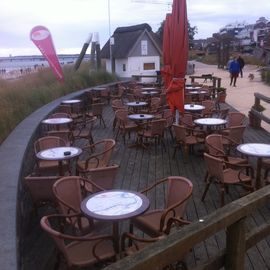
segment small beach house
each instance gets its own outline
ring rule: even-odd
[[[110,72],[112,71],[122,78],[131,78],[133,75],[142,76],[142,82],[152,82],[156,81],[156,78],[146,76],[156,76],[158,71],[160,70],[160,62],[162,54],[162,48],[161,41],[158,36],[158,35],[153,32],[151,28],[147,23],[125,27],[118,27],[111,38],[111,46],[109,40],[105,44],[101,51],[101,59],[106,62],[106,70]]]

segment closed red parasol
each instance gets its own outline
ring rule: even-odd
[[[181,112],[184,112],[184,96],[185,82],[185,78],[188,56],[188,26],[187,17],[186,0],[174,0],[173,4],[170,27],[170,62],[172,77],[172,79],[166,91],[167,101],[172,111],[173,110],[177,109]]]

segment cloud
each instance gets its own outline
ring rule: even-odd
[[[0,43],[0,56],[26,54],[32,54],[37,53],[37,50],[29,38],[29,34],[32,28],[37,25],[44,25],[50,30],[54,41],[57,52],[70,51],[74,50],[74,53],[79,53],[82,45],[90,32],[99,32],[102,47],[109,38],[109,24],[108,3],[110,3],[110,18],[111,34],[117,27],[145,23],[150,24],[153,30],[156,31],[164,19],[167,13],[171,11],[170,0],[148,0],[137,2],[130,0],[47,0],[9,0],[0,2],[0,34],[1,38]],[[202,0],[187,0],[188,18],[192,26],[198,26],[198,34],[194,37],[199,38],[205,38],[211,36],[214,32],[218,32],[220,28],[229,23],[237,21],[242,22],[254,23],[259,17],[264,16],[268,19],[266,14],[270,9],[270,1],[260,0],[256,0],[256,4],[251,0]],[[155,4],[152,2],[158,2],[163,4]]]

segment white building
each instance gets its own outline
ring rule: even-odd
[[[125,78],[129,78],[135,75],[149,76],[156,75],[160,68],[160,63],[162,54],[161,45],[159,38],[152,30],[148,24],[142,24],[138,25],[125,27],[120,27],[116,29],[112,37],[114,39],[110,49],[109,40],[104,46],[101,51],[101,59],[105,59],[106,65],[106,70],[110,72],[113,70],[119,77]],[[142,78],[142,82],[152,82],[156,81],[156,78]],[[110,52],[112,52],[111,58],[110,56]]]

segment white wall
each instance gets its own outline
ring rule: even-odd
[[[158,56],[144,56],[140,57],[130,57],[127,59],[116,59],[115,62],[115,73],[120,77],[129,78],[133,76],[131,75],[156,75],[156,71],[161,69],[160,68],[160,57]],[[153,70],[145,70],[143,69],[144,65],[144,63],[155,63],[155,69]],[[106,59],[106,70],[111,73],[111,68],[110,61],[109,59]],[[155,82],[157,78],[144,78],[143,77],[142,82]],[[127,65],[126,66],[126,71],[123,71],[123,64]]]
[[[115,73],[119,76],[125,78],[130,77],[128,71],[128,59],[116,59],[115,62]],[[123,65],[125,64],[126,66],[126,71],[123,70]]]
[[[106,59],[106,71],[108,72],[112,72],[111,67],[111,63],[110,59]]]
[[[156,71],[159,70],[160,70],[160,57],[158,56],[147,56],[143,57],[129,57],[128,60],[128,74],[130,78],[133,75],[156,75]],[[155,70],[145,70],[143,69],[144,63],[155,63]],[[142,81],[145,82],[155,82],[156,80],[156,78],[143,78]]]

